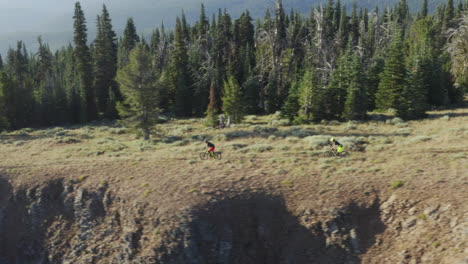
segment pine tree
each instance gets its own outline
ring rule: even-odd
[[[348,41],[347,39],[348,35],[348,22],[346,10],[346,6],[344,6],[342,11],[341,14],[340,22],[337,35],[337,44],[340,51],[344,51],[346,47],[346,45]]]
[[[122,47],[128,52],[130,52],[137,44],[140,40],[139,36],[138,36],[136,28],[134,23],[133,18],[128,18],[125,29],[123,35],[122,43]]]
[[[425,82],[425,69],[421,68],[420,62],[422,58],[416,56],[411,69],[408,79],[408,83],[404,85],[399,99],[399,106],[398,104],[396,115],[401,118],[406,120],[423,118],[426,117],[425,111],[427,110],[427,90]]]
[[[421,17],[424,18],[428,16],[428,0],[423,0],[423,4],[421,12]]]
[[[35,93],[37,103],[35,112],[36,116],[35,121],[37,125],[45,125],[49,126],[55,124],[56,117],[55,104],[54,84],[53,67],[53,56],[47,44],[43,44],[41,37],[38,38],[39,46],[39,50],[37,54],[37,66],[36,79],[35,81],[37,89]]]
[[[117,80],[122,90],[124,97],[123,103],[118,103],[117,109],[123,118],[124,124],[141,130],[145,140],[150,140],[151,128],[157,123],[159,112],[159,87],[157,81],[157,76],[154,75],[155,72],[151,64],[151,57],[145,46],[140,43],[131,51],[129,58],[129,63],[122,69],[117,72]]]
[[[231,116],[233,123],[240,123],[244,116],[244,108],[242,100],[242,93],[240,88],[233,76],[229,76],[227,81],[224,82],[222,100],[223,104],[222,108],[226,116]]]
[[[31,127],[34,115],[34,110],[36,106],[36,102],[34,101],[33,92],[34,81],[31,75],[30,68],[30,63],[27,51],[22,41],[18,41],[16,50],[10,49],[7,54],[7,63],[4,70],[8,74],[7,83],[4,88],[4,92],[7,116],[11,126],[11,128],[16,129],[22,128],[27,126]]]
[[[454,21],[455,15],[454,4],[453,0],[448,0],[448,2],[445,9],[443,25],[443,29],[448,30],[446,29],[453,28],[455,24]]]
[[[0,72],[2,70],[4,66],[3,63],[2,57],[0,53]]]
[[[367,106],[367,101],[366,80],[363,74],[363,67],[361,59],[356,51],[352,58],[350,79],[350,83],[347,90],[347,94],[346,101],[344,107],[343,118],[350,120],[361,120],[366,118]]]
[[[206,113],[206,125],[210,127],[215,127],[218,121],[217,117],[218,109],[218,105],[216,93],[215,84],[214,82],[211,82],[210,89],[209,98],[209,102],[208,107]]]
[[[350,26],[349,31],[350,29],[350,38],[351,36],[353,46],[355,46],[358,44],[359,34],[359,19],[357,13],[357,3],[355,2],[353,2],[352,14],[351,15]]]
[[[174,109],[176,114],[180,116],[192,116],[192,93],[190,84],[191,80],[188,67],[189,61],[186,44],[185,37],[180,19],[178,18],[176,21],[175,40],[174,47],[171,64],[172,81],[174,88]]]
[[[406,73],[404,62],[403,45],[400,32],[396,31],[393,37],[392,43],[390,45],[385,61],[384,69],[380,77],[381,79],[376,96],[376,107],[380,110],[397,109],[399,104],[399,97],[405,85]]]
[[[409,15],[409,8],[406,0],[400,0],[398,4],[396,12],[397,18],[397,22],[401,25],[405,24]]]
[[[0,70],[0,131],[7,129],[10,127],[9,120],[9,118],[7,110],[7,106],[6,95],[7,91],[12,89],[12,85],[6,73],[5,73]]]
[[[94,86],[96,90],[96,96],[99,112],[106,113],[116,113],[116,110],[110,110],[108,104],[110,94],[116,96],[118,88],[114,79],[115,79],[117,68],[117,50],[116,35],[112,28],[110,16],[105,5],[103,7],[101,16],[98,16],[97,25],[97,35],[94,44],[94,61],[95,63]],[[112,119],[118,116],[109,116],[105,114],[105,117]]]
[[[86,122],[94,120],[97,118],[97,109],[95,99],[95,95],[93,87],[93,82],[91,61],[91,57],[89,49],[87,45],[87,36],[86,21],[80,3],[76,2],[75,6],[74,23],[74,41],[75,45],[74,54],[76,61],[75,61],[77,70],[78,78],[80,82],[79,93],[81,102],[80,103],[81,112],[80,117],[80,122]]]
[[[161,35],[159,29],[160,28],[155,28],[157,29],[153,30],[150,41],[150,51],[153,55],[154,54],[158,51],[161,40]]]
[[[291,122],[297,117],[298,113],[301,108],[301,106],[299,102],[299,83],[297,82],[293,82],[289,91],[289,95],[284,104],[281,111],[283,119],[284,118],[286,118]]]
[[[201,4],[200,15],[199,20],[197,26],[196,24],[196,28],[197,30],[199,35],[203,36],[206,35],[209,29],[209,22],[206,16],[204,3]]]
[[[318,79],[315,72],[313,68],[306,71],[300,83],[299,88],[299,101],[301,108],[299,119],[297,119],[297,122],[302,122],[319,121],[324,118],[323,99],[323,92],[319,86]]]
[[[466,12],[462,17],[458,28],[454,30],[450,31],[451,37],[445,48],[449,54],[451,59],[451,65],[450,69],[456,81],[456,85],[454,93],[453,98],[455,102],[462,101],[463,99],[464,92],[468,90],[468,67],[465,66],[468,65],[468,57],[466,54],[468,47],[468,15]]]
[[[463,14],[464,9],[463,5],[462,0],[458,0],[457,8],[456,9],[455,14],[456,12],[456,17],[458,18],[462,16]]]

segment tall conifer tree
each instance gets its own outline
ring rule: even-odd
[[[79,2],[76,2],[75,6],[74,23],[74,41],[75,45],[74,54],[78,77],[80,82],[79,93],[81,102],[80,103],[80,118],[81,122],[85,122],[95,120],[97,117],[97,109],[95,99],[95,95],[93,87],[93,82],[91,60],[90,50],[87,44],[87,30],[85,17]]]
[[[403,45],[400,32],[397,30],[392,37],[393,38],[386,56],[384,69],[381,75],[381,79],[376,96],[376,107],[381,110],[397,109],[399,102],[399,97],[406,83],[406,69],[404,61]]]

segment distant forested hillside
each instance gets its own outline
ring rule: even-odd
[[[87,20],[80,2],[75,3],[73,19],[73,45],[63,45],[56,53],[41,37],[37,40],[38,48],[30,48],[20,40],[0,60],[0,129],[12,129],[82,123],[103,119],[119,119],[129,126],[140,129],[147,139],[160,113],[176,117],[206,117],[207,125],[215,126],[218,114],[231,115],[233,123],[240,123],[246,114],[276,114],[292,125],[331,120],[366,120],[368,111],[390,111],[402,119],[417,119],[426,117],[426,111],[435,107],[445,107],[462,102],[468,85],[466,46],[468,39],[468,2],[447,1],[431,14],[428,0],[422,0],[420,12],[411,13],[407,0],[400,0],[393,7],[377,12],[366,12],[355,5],[350,10],[340,2],[329,1],[321,7],[315,7],[305,14],[298,11],[287,12],[281,0],[277,0],[273,8],[264,10],[262,18],[256,19],[247,11],[236,17],[226,9],[220,9],[212,16],[201,4],[196,21],[189,21],[185,12],[175,17],[175,27],[155,26],[148,36],[141,35],[136,20],[128,18],[121,38],[117,35],[111,15],[112,11],[104,5],[95,20]],[[87,34],[91,29],[97,32],[95,36]]]
[[[274,9],[274,0],[232,0],[228,1],[212,0],[201,1],[197,0],[118,0],[108,1],[82,0],[81,2],[88,22],[95,23],[95,18],[99,13],[103,2],[112,12],[111,16],[117,33],[121,36],[127,17],[132,17],[137,24],[139,33],[147,34],[164,21],[167,28],[173,28],[175,24],[175,18],[184,10],[188,23],[194,23],[198,17],[200,3],[203,2],[208,16],[218,12],[218,8],[225,9],[234,17],[238,17],[244,11],[248,9],[253,19],[264,17],[267,8]],[[38,48],[36,39],[40,34],[49,44],[52,49],[56,49],[71,41],[72,16],[73,2],[66,1],[60,2],[53,0],[46,0],[38,2],[31,1],[27,6],[14,9],[7,8],[16,5],[11,2],[3,9],[0,2],[0,54],[4,54],[9,47],[14,47],[17,40],[22,40],[30,47]],[[282,2],[287,13],[293,8],[304,15],[308,15],[312,7],[321,4],[326,4],[328,0],[286,0]],[[394,6],[399,0],[356,0],[358,7],[373,9],[377,6],[382,10],[386,7]],[[421,0],[412,0],[407,2],[412,12],[418,12],[421,6]],[[437,5],[446,1],[444,0],[428,0],[428,8],[430,13],[435,11]],[[353,0],[341,0],[342,4],[348,6],[348,11],[351,11]],[[96,32],[92,26],[89,31],[90,36],[94,36]]]

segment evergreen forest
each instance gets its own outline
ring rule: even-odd
[[[349,7],[337,0],[328,0],[327,4],[312,7],[306,16],[297,11],[284,9],[281,0],[277,0],[261,19],[254,20],[247,9],[236,19],[226,10],[220,10],[215,14],[207,14],[202,3],[199,18],[193,25],[189,24],[183,12],[177,17],[174,29],[166,29],[163,24],[154,30],[149,39],[140,35],[132,18],[128,18],[123,36],[117,36],[113,28],[110,12],[104,5],[98,18],[87,20],[79,2],[74,5],[73,42],[54,52],[38,37],[39,49],[31,51],[20,41],[0,59],[0,130],[79,124],[99,120],[122,120],[149,132],[150,127],[159,122],[161,115],[178,118],[207,117],[207,125],[214,125],[219,114],[231,115],[233,122],[241,122],[244,115],[279,113],[293,125],[328,120],[366,120],[370,111],[390,111],[404,120],[424,118],[428,110],[462,103],[468,86],[468,0],[447,0],[432,13],[428,12],[428,0],[423,0],[417,12],[411,12],[406,0],[401,0],[391,8],[370,10],[359,7],[356,3]],[[97,34],[94,40],[88,39],[87,29],[95,25]]]

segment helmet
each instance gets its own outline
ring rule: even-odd
[[[336,140],[332,137],[331,139],[330,137],[330,140],[331,142]]]

